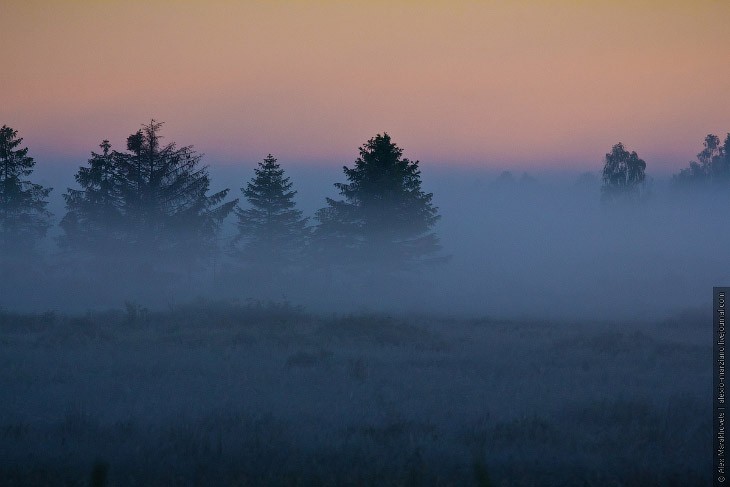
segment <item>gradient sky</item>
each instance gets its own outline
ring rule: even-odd
[[[250,163],[272,152],[285,164],[350,164],[357,156],[357,147],[378,132],[388,131],[409,156],[428,164],[459,164],[497,168],[566,168],[600,169],[603,154],[618,140],[647,160],[649,172],[674,172],[700,151],[704,134],[730,132],[730,2],[452,1],[274,1],[262,2],[206,1],[0,1],[0,42],[3,47],[3,65],[0,69],[0,122],[16,127],[40,163],[41,159],[74,160],[80,165],[104,137],[120,147],[126,136],[152,117],[166,122],[164,136],[181,144],[194,144],[210,163]]]

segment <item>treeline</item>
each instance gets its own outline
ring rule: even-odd
[[[77,186],[64,193],[66,213],[61,219],[55,259],[68,268],[106,273],[108,280],[127,275],[193,274],[212,267],[219,273],[236,266],[250,277],[267,280],[304,267],[333,268],[366,264],[369,272],[402,270],[442,258],[439,240],[432,228],[439,219],[438,210],[432,203],[432,194],[422,191],[419,162],[408,160],[387,133],[375,136],[363,145],[353,167],[344,167],[346,182],[336,184],[341,199],[326,198],[326,204],[310,220],[296,207],[294,186],[272,154],[268,156],[256,167],[253,178],[241,189],[241,198],[232,198],[229,189],[211,193],[209,170],[193,147],[161,142],[161,123],[152,121],[127,137],[125,149],[117,150],[105,139],[75,175]],[[29,182],[35,164],[15,130],[4,125],[0,134],[0,170],[2,257],[4,273],[23,273],[52,223],[46,202],[51,190]],[[231,215],[236,218],[238,233],[230,242],[221,240],[222,222]]]
[[[296,207],[294,185],[272,154],[261,161],[237,199],[227,190],[211,193],[209,170],[193,147],[161,142],[161,123],[152,121],[127,137],[124,149],[113,148],[105,139],[75,174],[76,186],[63,194],[66,212],[61,219],[55,259],[65,267],[106,272],[107,277],[125,275],[191,274],[211,269],[219,273],[243,271],[247,276],[265,280],[308,268],[332,270],[359,266],[362,272],[376,274],[414,268],[428,262],[445,260],[434,226],[441,216],[432,202],[433,194],[422,191],[419,162],[408,160],[387,133],[377,135],[363,144],[352,167],[343,167],[345,182],[335,184],[341,198],[327,198],[324,206],[309,219]],[[5,125],[0,130],[0,240],[3,273],[24,273],[37,254],[38,243],[45,237],[53,221],[46,204],[51,190],[29,181],[35,162],[15,130]],[[646,162],[619,142],[604,156],[601,196],[604,201],[641,201],[646,195]],[[722,144],[716,135],[707,135],[702,152],[672,179],[676,188],[719,186],[730,187],[730,133]],[[235,238],[224,242],[221,238],[222,225],[230,215],[236,218],[237,230]]]

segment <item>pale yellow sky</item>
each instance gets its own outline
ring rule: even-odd
[[[0,81],[0,121],[18,129],[32,149],[46,156],[83,157],[105,137],[117,144],[150,117],[165,121],[167,137],[205,152],[209,163],[258,160],[271,151],[283,161],[351,163],[359,145],[378,132],[388,131],[408,155],[427,164],[464,164],[494,167],[599,167],[602,155],[620,140],[647,160],[650,169],[674,171],[699,152],[704,134],[730,132],[730,2],[528,2],[384,2],[297,2],[171,1],[145,2],[83,1],[8,2],[0,2],[0,41],[4,47]]]

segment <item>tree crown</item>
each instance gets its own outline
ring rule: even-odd
[[[47,211],[47,198],[51,192],[51,188],[47,188],[24,179],[32,174],[35,163],[34,159],[28,155],[28,147],[21,148],[22,138],[17,137],[18,132],[4,124],[0,129],[0,231],[2,238],[2,247],[6,250],[19,250],[32,248],[39,239],[44,236],[50,225],[51,213]]]
[[[620,142],[613,146],[611,151],[605,155],[604,164],[602,175],[603,185],[602,190],[605,198],[612,198],[621,195],[634,195],[638,193],[643,185],[645,180],[645,174],[646,164],[644,160],[640,159],[635,151],[630,152],[626,150],[623,144]]]
[[[674,184],[680,187],[694,187],[707,185],[712,183],[726,185],[730,180],[730,134],[729,132],[721,145],[719,137],[713,134],[708,134],[705,138],[703,144],[703,149],[696,155],[697,161],[690,161],[688,167],[682,170],[673,177]]]
[[[438,238],[430,231],[440,217],[437,208],[432,205],[432,194],[423,192],[421,188],[419,161],[412,161],[402,156],[403,150],[394,143],[388,133],[376,135],[359,148],[359,155],[353,168],[342,167],[348,182],[335,184],[344,200],[327,199],[328,206],[318,211],[316,217],[319,222],[317,233],[320,240],[340,248],[364,251],[368,254],[368,259],[403,263],[420,259],[439,250]]]
[[[248,209],[237,208],[239,235],[236,241],[245,241],[245,251],[257,255],[259,259],[269,261],[273,259],[290,260],[294,254],[302,249],[307,232],[306,227],[307,218],[302,217],[301,211],[297,210],[293,199],[297,192],[292,189],[293,184],[273,156],[269,154],[254,170],[254,176],[241,191],[250,205]]]

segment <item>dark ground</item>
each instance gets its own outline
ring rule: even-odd
[[[311,315],[289,305],[233,305],[203,302],[154,313],[130,304],[126,310],[73,316],[0,313],[0,486],[60,485],[64,486],[309,485],[680,486],[709,485],[711,469],[711,322],[709,316],[690,311],[665,322],[557,322],[453,319],[441,316]]]

